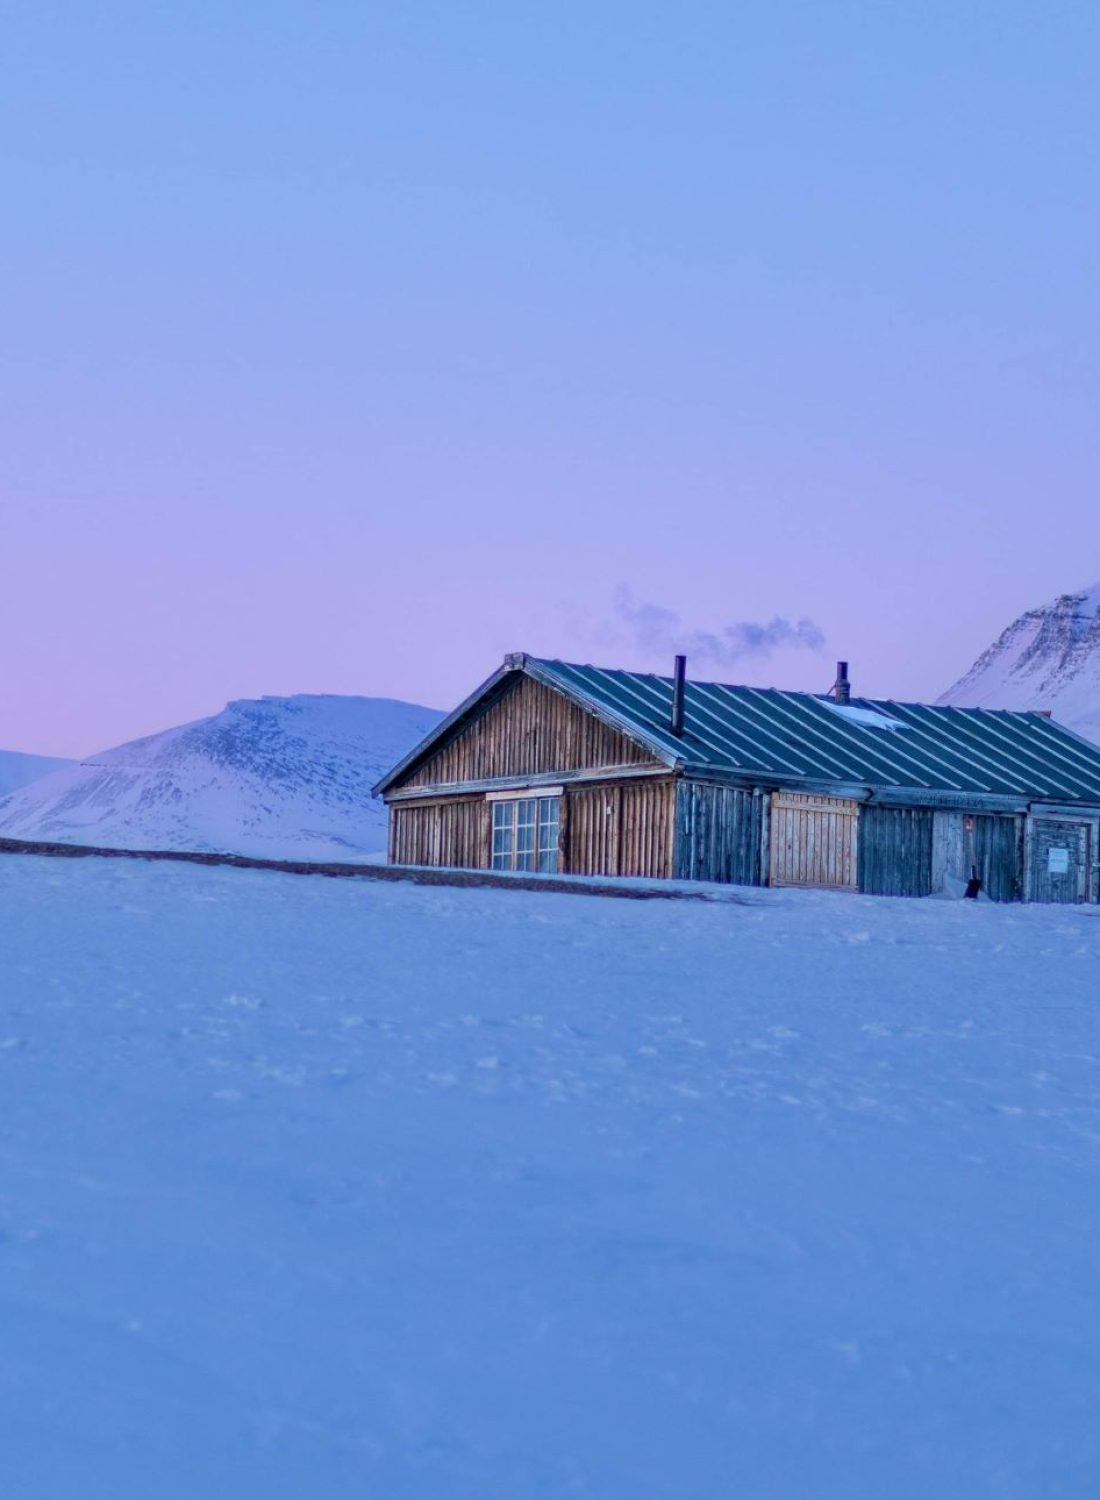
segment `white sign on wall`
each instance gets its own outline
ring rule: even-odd
[[[1065,847],[1051,847],[1048,851],[1048,873],[1053,874],[1066,874],[1069,870],[1069,849]]]

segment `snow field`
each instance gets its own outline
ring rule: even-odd
[[[1100,1024],[1100,911],[738,891],[739,903],[650,902],[375,884],[127,861],[3,858],[0,878],[0,1492],[25,1499],[487,1500],[873,1500],[1085,1497],[1100,1490]]]

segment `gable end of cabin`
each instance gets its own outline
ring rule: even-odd
[[[666,758],[553,687],[518,667],[484,692],[438,741],[431,742],[383,792],[390,809],[389,858],[392,863],[551,873],[622,875],[667,878],[674,873],[676,774]]]

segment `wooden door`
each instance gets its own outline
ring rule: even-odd
[[[930,809],[884,807],[871,804],[860,808],[858,820],[858,874],[861,893],[920,897],[928,895],[932,887],[933,813]]]
[[[858,889],[857,833],[859,804],[853,800],[780,791],[772,794],[769,847],[769,884],[851,889]]]
[[[620,816],[621,812],[621,787],[608,785],[585,788],[571,788],[567,790],[568,814],[567,857],[565,868],[571,874],[598,875],[620,875],[621,869]]]
[[[1073,821],[1047,818],[1035,818],[1032,827],[1029,892],[1030,901],[1049,903],[1079,903],[1088,899],[1088,881],[1090,858],[1090,825]]]
[[[965,833],[968,845],[965,875],[969,878],[971,870],[976,867],[982,883],[982,893],[996,903],[1022,900],[1022,820],[1015,816],[995,815],[979,815],[969,818],[974,828]]]

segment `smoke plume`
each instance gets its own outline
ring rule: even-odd
[[[627,587],[618,588],[613,599],[616,619],[629,628],[635,645],[648,654],[665,656],[680,652],[697,661],[708,662],[718,666],[730,666],[746,658],[765,658],[781,648],[797,648],[818,651],[824,646],[824,634],[814,621],[804,617],[795,622],[778,616],[766,622],[741,621],[727,624],[714,631],[687,628],[677,611],[652,603],[635,601]]]

